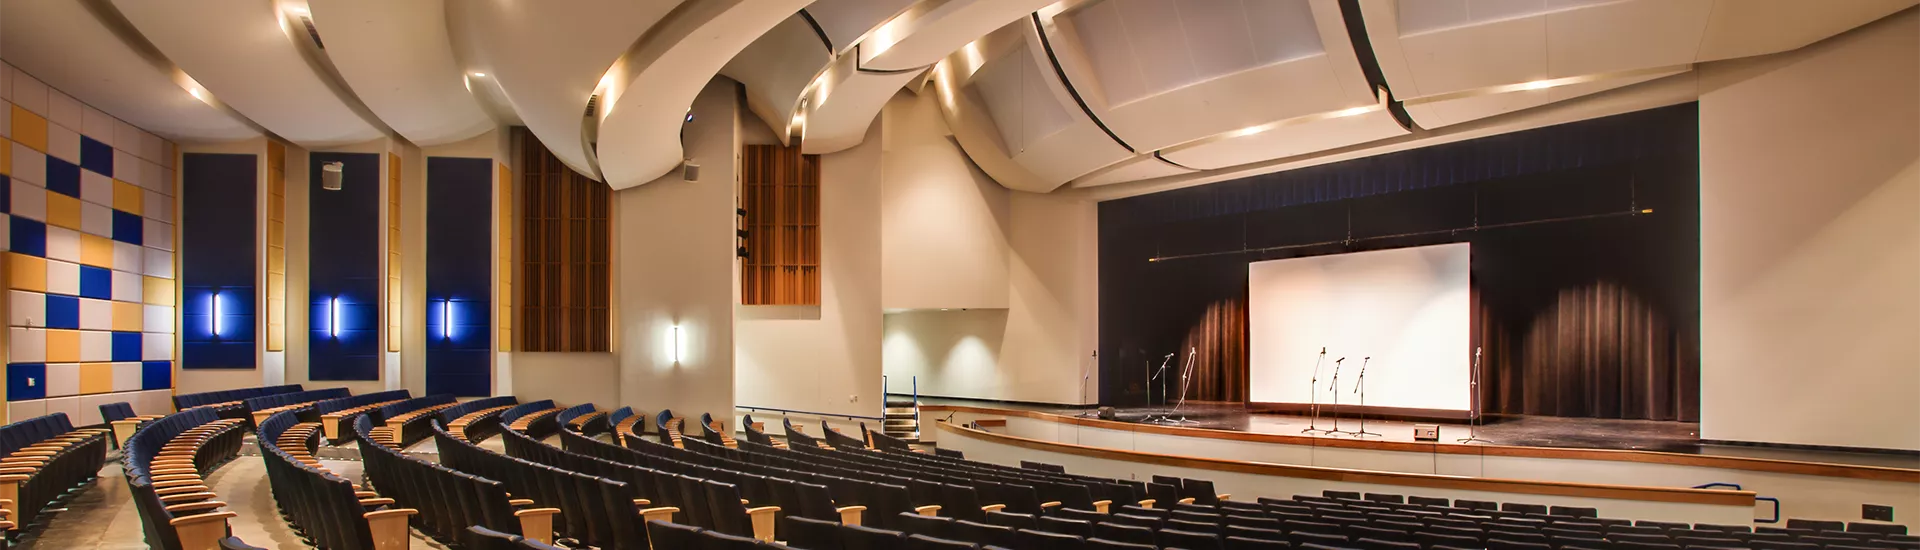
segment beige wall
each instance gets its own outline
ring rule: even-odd
[[[822,278],[820,306],[735,306],[735,400],[740,405],[880,417],[883,399],[880,391],[882,313],[881,236],[882,124],[871,125],[861,146],[822,156],[821,215]],[[749,121],[746,126],[764,133],[764,124]],[[776,419],[774,414],[758,414],[757,420]]]
[[[1702,437],[1712,439],[1920,450],[1920,431],[1911,424],[1920,416],[1920,251],[1920,87],[1920,14],[1913,9],[1794,53],[1707,67],[1700,100],[1702,235]]]
[[[735,174],[741,133],[737,83],[717,77],[703,89],[692,107],[695,120],[684,128],[685,155],[703,166],[700,182],[683,181],[678,170],[651,182],[615,193],[617,245],[615,249],[620,403],[650,412],[669,407],[681,416],[694,417],[703,412],[724,415],[733,409],[733,308],[735,292]],[[682,326],[687,347],[680,363],[669,359],[671,326]],[[602,150],[602,156],[621,153]]]
[[[881,198],[882,307],[895,309],[954,308],[1004,308],[1008,306],[1008,266],[1005,242],[1008,228],[1009,191],[975,167],[951,137],[931,93],[916,95],[901,91],[882,109],[884,157]]]
[[[511,392],[523,402],[544,399],[549,399],[568,406],[591,402],[602,409],[616,409],[623,405],[620,396],[620,385],[614,382],[620,379],[621,358],[612,353],[533,352],[512,352]],[[647,409],[648,414],[658,411]],[[496,387],[502,386],[497,380]]]

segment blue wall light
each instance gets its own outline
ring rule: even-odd
[[[219,291],[214,291],[211,296],[211,313],[209,321],[211,334],[216,338],[221,335],[221,326],[220,322],[221,316],[221,296]]]
[[[338,296],[330,298],[329,307],[329,319],[328,324],[330,337],[337,340],[339,337],[339,327],[341,319],[340,300]]]
[[[449,299],[442,302],[442,332],[443,340],[451,340],[452,314],[452,300]]]

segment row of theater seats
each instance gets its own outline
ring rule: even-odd
[[[75,429],[65,413],[53,413],[0,427],[0,528],[6,532],[0,539],[10,538],[16,527],[30,526],[47,506],[94,479],[104,462],[109,444],[107,429]]]
[[[553,541],[552,518],[561,511],[556,508],[534,506],[532,500],[513,497],[504,483],[466,473],[401,452],[399,448],[377,443],[363,442],[361,448],[367,475],[372,484],[400,504],[418,508],[422,513],[414,519],[421,531],[445,542],[463,541],[467,527],[476,526],[538,541]],[[443,435],[442,418],[428,425],[441,445],[441,454],[459,453],[466,442]],[[353,427],[356,432],[369,435],[373,429],[371,419],[362,419]]]
[[[498,420],[500,414],[518,404],[517,400],[510,396],[500,396],[463,402],[443,410],[438,414],[438,420],[445,430],[464,440],[475,441],[483,440],[498,432],[500,426]]]
[[[351,392],[344,388],[329,388],[325,389],[283,393],[246,399],[242,403],[248,414],[249,427],[256,426],[268,416],[277,412],[308,409],[321,402],[352,397]]]
[[[604,548],[638,548],[647,546],[644,533],[639,527],[642,518],[675,513],[678,509],[660,506],[661,497],[652,491],[652,484],[632,471],[608,469],[599,471],[578,465],[572,470],[541,462],[500,454],[454,438],[436,432],[436,442],[441,444],[442,463],[457,470],[502,482],[517,496],[530,499],[535,506],[559,508],[560,514],[554,525],[557,540],[562,538]],[[501,434],[516,434],[511,430],[503,430]],[[503,415],[503,422],[511,424]],[[517,445],[509,439],[508,445]]]
[[[181,394],[173,396],[173,402],[176,409],[181,411],[198,407],[211,407],[224,418],[248,418],[244,406],[244,401],[251,398],[303,391],[303,387],[299,384],[248,388]]]
[[[361,415],[369,413],[388,405],[401,402],[411,398],[410,392],[406,390],[391,390],[357,395],[345,398],[328,400],[315,405],[312,412],[319,416],[322,433],[329,443],[338,444],[350,439],[350,428],[355,420]]]
[[[373,413],[373,418],[380,419],[380,424],[392,439],[387,443],[397,448],[403,449],[431,436],[430,422],[437,417],[437,413],[456,404],[456,399],[452,396],[443,394],[412,399],[390,404],[380,408]]]
[[[243,442],[245,422],[237,418],[222,418],[214,407],[201,407],[184,410],[147,423],[123,445],[122,469],[142,523],[148,545],[165,550],[208,550],[225,546],[245,548],[239,541],[222,541],[228,534],[227,520],[238,514],[223,509],[226,504],[207,486],[203,477],[237,456]]]
[[[301,420],[299,410],[286,410],[263,419],[258,428],[257,442],[267,470],[270,486],[283,517],[314,546],[336,550],[394,550],[407,548],[409,544],[408,518],[419,512],[414,509],[397,506],[394,499],[360,487],[351,481],[336,475],[311,455],[322,436],[319,422]]]

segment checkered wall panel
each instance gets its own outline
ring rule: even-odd
[[[99,416],[94,407],[79,407],[83,395],[88,403],[151,399],[146,394],[107,395],[122,392],[164,392],[172,387],[175,327],[174,146],[165,140],[87,106],[12,67],[0,63],[0,113],[0,214],[0,241],[6,265],[8,351],[5,377],[10,411],[70,412],[77,424]]]

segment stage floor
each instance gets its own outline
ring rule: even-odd
[[[1528,416],[1511,416],[1493,420],[1473,430],[1477,438],[1493,445],[1566,448],[1636,450],[1913,469],[1920,469],[1920,453],[1827,450],[1704,443],[1699,438],[1699,423],[1656,421]],[[1189,405],[1176,414],[1192,421],[1177,426],[1281,435],[1300,435],[1314,420],[1304,416],[1275,413],[1250,413],[1244,406],[1211,404]],[[1037,411],[1067,415],[1089,413],[1088,409],[1043,405],[940,398],[922,398],[922,404],[968,405]],[[1380,436],[1366,436],[1367,440],[1412,442],[1412,422],[1367,420],[1364,429]],[[1165,407],[1116,408],[1116,421],[1137,422],[1170,412]],[[1440,443],[1453,444],[1469,435],[1469,427],[1463,423],[1440,423]],[[1361,422],[1350,417],[1338,420],[1341,430],[1359,431]],[[1333,429],[1335,419],[1323,415],[1318,421],[1318,428]],[[1316,437],[1355,439],[1350,434],[1316,435]]]

